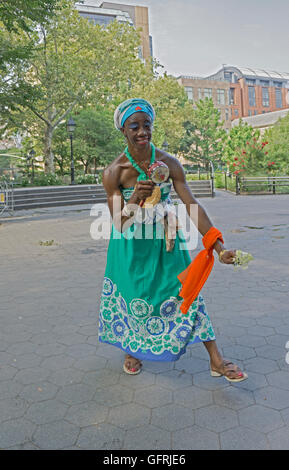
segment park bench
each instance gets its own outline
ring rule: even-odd
[[[289,191],[289,176],[265,176],[263,177],[237,177],[236,192],[238,194],[243,191],[247,191],[262,192],[266,191],[276,195],[276,188],[284,186],[288,186],[288,193]]]

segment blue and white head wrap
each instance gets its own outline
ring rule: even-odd
[[[119,105],[115,111],[114,116],[114,122],[115,126],[119,131],[123,127],[126,120],[133,114],[139,112],[143,112],[149,115],[153,123],[155,116],[155,112],[153,106],[147,101],[143,99],[137,98],[133,99],[129,99],[123,102]]]

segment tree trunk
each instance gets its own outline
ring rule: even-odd
[[[54,162],[54,156],[52,150],[52,144],[53,128],[52,126],[47,124],[45,131],[44,140],[44,147],[45,167],[45,173],[55,173]]]
[[[85,170],[85,174],[89,173],[88,172],[88,169],[90,161],[88,160],[87,159],[84,165]]]

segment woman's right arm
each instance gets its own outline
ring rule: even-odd
[[[130,220],[132,225],[134,217],[129,215],[125,215],[122,213],[124,208],[124,200],[121,192],[119,188],[120,180],[120,169],[116,167],[107,167],[103,173],[103,185],[107,194],[107,201],[110,212],[115,228],[120,232],[122,232],[125,224],[125,230],[130,225],[128,221]],[[141,200],[151,195],[155,184],[150,181],[142,181],[137,182],[136,187],[131,197],[127,203],[127,207],[126,214],[130,212],[136,211]]]

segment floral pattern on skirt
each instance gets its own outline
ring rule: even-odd
[[[145,300],[137,298],[130,301],[128,306],[121,293],[111,279],[105,277],[104,279],[100,310],[99,338],[101,342],[112,344],[137,358],[145,360],[170,361],[178,359],[185,351],[188,344],[215,339],[213,328],[207,313],[203,298],[200,294],[190,308],[187,315],[183,315],[180,310],[181,298],[171,297],[163,301],[159,310],[155,313],[153,305],[149,305]]]

